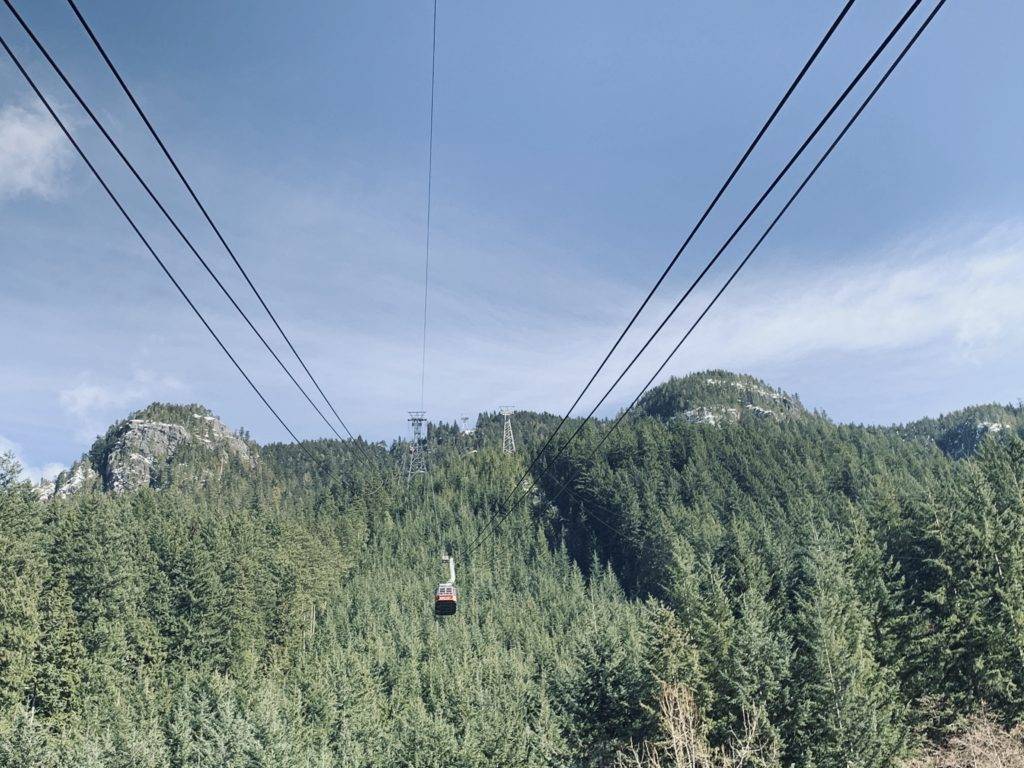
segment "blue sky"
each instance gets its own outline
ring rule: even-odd
[[[439,0],[432,266],[425,405],[431,418],[449,420],[506,404],[556,411],[566,408],[838,10],[839,2],[477,2]],[[431,2],[125,2],[82,0],[82,9],[350,426],[374,440],[405,433],[405,410],[418,407]],[[952,1],[670,369],[673,374],[720,366],[757,375],[844,421],[893,423],[987,401],[1017,402],[1024,370],[1024,235],[1022,153],[1024,6],[1012,0]],[[71,463],[111,421],[153,400],[200,402],[263,442],[286,437],[198,324],[42,112],[8,60],[0,64],[0,448],[13,449],[35,476]],[[685,287],[902,11],[902,3],[860,0],[631,338],[630,353]],[[4,9],[0,30],[13,43],[188,289],[289,422],[305,437],[327,432],[133,184]],[[62,0],[37,0],[20,8],[252,315],[270,330],[233,267],[184,195]],[[712,292],[781,204],[777,196],[709,278]],[[606,414],[625,404],[660,361],[661,345],[609,401]],[[697,301],[669,327],[668,346],[701,308]]]

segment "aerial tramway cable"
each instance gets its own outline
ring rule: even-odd
[[[425,249],[424,270],[422,334],[420,405],[421,414],[425,409],[425,386],[426,374],[431,233],[433,146],[435,107],[437,34],[437,0],[433,0],[431,54],[431,68],[428,137],[428,159],[426,193]],[[442,559],[449,568],[449,577],[447,581],[439,583],[434,594],[434,615],[441,617],[453,615],[457,609],[458,590],[455,585],[455,566],[454,557],[446,551]],[[431,511],[428,483],[429,474],[424,474],[423,503],[427,516]],[[442,539],[439,510],[433,504],[433,516],[438,538]]]
[[[207,222],[254,294],[277,330],[349,438],[356,439],[298,351],[237,257],[193,187],[186,177],[132,91],[108,55],[105,49],[73,0],[66,0],[108,68],[135,109]]]
[[[433,146],[436,68],[437,12],[437,0],[433,0],[431,63],[431,76],[428,139],[428,161],[426,195],[425,257],[424,280],[421,367],[421,388],[420,409],[424,411],[427,343],[427,331],[431,237],[432,185]]]
[[[328,470],[328,474],[335,475],[328,466],[318,460],[269,402],[262,392],[232,354],[144,235],[141,230],[76,140],[9,45],[4,37],[0,33],[0,44],[42,104],[124,218],[181,296],[240,374],[270,412],[290,436],[315,464],[319,464]]]
[[[843,7],[759,130],[703,212],[663,271],[631,317],[572,404],[535,454],[513,487],[513,492],[522,483],[561,430],[634,324],[651,300],[718,203],[793,93],[851,8],[856,0],[847,0]]]
[[[599,402],[573,433],[561,446],[552,461],[560,457],[571,442],[577,437],[596,411],[641,355],[735,237],[743,226],[756,211],[837,109],[920,4],[921,0],[915,0],[837,100],[755,205],[657,328],[615,381]],[[753,254],[849,129],[906,54],[917,40],[945,2],[941,0],[929,15],[833,143],[821,158],[727,282],[704,311],[644,388],[644,392],[668,363],[671,358]],[[518,483],[504,503],[504,508],[477,537],[467,550],[467,554],[477,547],[480,541],[502,522],[526,494],[509,504],[518,488]],[[616,426],[624,416],[639,400],[639,395],[615,422]]]
[[[585,459],[591,459],[624,419],[633,409],[699,324],[746,265],[780,220],[831,154],[920,37],[947,0],[940,0],[866,97],[861,104],[768,226],[711,300],[629,405],[621,412]],[[569,478],[560,488],[553,501],[565,490],[573,478]]]
[[[425,413],[425,392],[427,345],[431,234],[433,147],[435,103],[437,34],[437,0],[433,0],[432,10],[431,62],[428,131],[428,155],[426,188],[425,235],[423,300],[421,366],[420,411]],[[454,614],[457,604],[457,591],[454,585],[454,561],[451,555],[445,554],[444,558],[451,569],[450,581],[439,584],[435,592],[435,615],[445,616]],[[429,494],[429,473],[424,473],[422,502],[424,514],[433,520],[438,541],[443,539],[438,505],[431,505]],[[429,422],[427,428],[426,440],[429,435]]]
[[[305,390],[241,307],[150,187],[38,37],[10,0],[3,1],[37,48],[147,194],[242,318],[313,409],[338,439],[344,441],[342,436]],[[223,244],[240,270],[305,370],[372,471],[380,477],[380,470],[371,460],[363,445],[356,440],[323,392],[281,328],[244,270],[222,237]],[[219,232],[166,148],[120,77],[108,60],[110,66],[169,160],[195,201],[219,236]],[[92,37],[91,29],[86,25],[87,30]],[[77,9],[71,1],[72,7],[77,13]]]
[[[797,150],[708,263],[630,361],[597,403],[581,421],[574,432],[561,444],[551,461],[557,460],[593,417],[596,412],[698,285],[746,224],[752,217],[832,116],[917,8],[923,0],[915,0],[902,16]],[[509,503],[516,494],[520,485],[535,465],[551,441],[550,436],[506,497],[502,505],[504,509],[497,519],[502,520],[511,510]],[[478,539],[487,533],[488,527],[478,535]],[[475,548],[475,541],[471,548]]]

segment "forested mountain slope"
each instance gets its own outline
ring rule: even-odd
[[[896,428],[899,433],[907,437],[933,442],[952,458],[963,458],[974,453],[986,436],[1005,432],[1024,436],[1024,409],[1020,406],[993,404],[969,407],[937,418],[927,418]]]
[[[1024,446],[1012,430],[990,431],[962,458],[953,458],[936,436],[956,427],[955,419],[913,430],[838,425],[757,379],[713,370],[656,387],[602,446],[607,423],[591,424],[561,458],[536,468],[533,489],[491,538],[469,553],[467,547],[493,518],[531,453],[558,422],[551,414],[515,414],[520,454],[501,454],[501,417],[483,413],[471,435],[444,423],[429,427],[430,475],[407,486],[402,471],[409,446],[331,442],[257,446],[198,406],[153,405],[111,428],[82,459],[79,481],[43,491],[20,482],[10,459],[0,462],[0,760],[0,766],[602,766],[625,760],[631,744],[661,751],[671,723],[658,715],[663,693],[694,704],[692,742],[747,748],[749,766],[891,766],[958,733],[982,711],[997,733],[1024,720]],[[456,553],[461,600],[456,617],[435,619],[430,601],[445,550]]]

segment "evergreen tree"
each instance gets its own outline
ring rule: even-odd
[[[882,768],[890,765],[904,749],[907,736],[901,707],[897,704],[893,685],[872,655],[870,623],[858,599],[847,567],[837,548],[830,548],[815,535],[802,557],[795,577],[796,609],[793,632],[795,641],[793,717],[784,735],[785,757],[794,763],[812,765],[845,765],[854,768]]]
[[[85,653],[78,630],[77,619],[72,608],[71,596],[66,581],[63,577],[56,577],[43,593],[40,602],[41,620],[39,637],[35,650],[34,667],[28,700],[31,707],[42,717],[55,718],[65,718],[75,709],[82,682],[81,661]]]
[[[29,483],[20,481],[21,467],[10,454],[0,454],[0,586],[0,714],[26,701],[33,672],[33,660],[41,622],[39,603],[46,571],[46,564],[41,544],[40,515],[33,489]]]

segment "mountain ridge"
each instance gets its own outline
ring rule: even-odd
[[[927,417],[892,427],[894,431],[910,439],[917,439],[935,444],[948,455],[954,458],[964,458],[975,453],[982,442],[988,435],[1011,434],[1024,435],[1024,407],[992,403],[967,406],[936,417]]]
[[[1024,443],[1006,428],[976,443],[973,454],[954,461],[929,435],[835,423],[753,377],[704,372],[665,383],[611,435],[602,421],[532,469],[530,491],[510,502],[508,492],[559,417],[522,411],[513,416],[518,453],[503,452],[500,415],[482,414],[472,435],[453,423],[431,423],[427,434],[429,474],[407,477],[408,442],[353,444],[329,439],[258,446],[198,405],[154,404],[111,426],[74,468],[80,489],[41,502],[9,456],[0,456],[0,575],[11,588],[0,592],[0,765],[122,765],[220,767],[224,765],[464,765],[470,768],[611,768],[636,749],[655,750],[672,735],[661,708],[667,699],[685,705],[714,749],[733,745],[756,717],[769,768],[856,764],[861,768],[894,768],[929,739],[939,743],[967,717],[987,713],[1006,731],[1024,719],[1024,675],[1018,617],[1024,615]],[[434,618],[431,600],[446,552],[458,560],[459,609],[452,619]],[[944,420],[934,435],[1001,415],[971,409]]]
[[[72,494],[92,487],[120,494],[143,486],[162,487],[161,477],[172,469],[177,450],[188,444],[221,452],[222,462],[234,457],[253,468],[258,460],[259,447],[243,428],[233,432],[204,405],[155,402],[112,424],[74,464],[51,481],[43,479],[38,486],[42,498]],[[667,380],[647,392],[636,405],[635,414],[670,423],[675,422],[713,427],[767,419],[776,422],[795,419],[831,421],[823,412],[808,410],[797,396],[752,375],[711,368]],[[889,431],[905,439],[933,445],[951,458],[962,459],[974,454],[987,436],[1024,433],[1024,407],[994,404],[970,405],[949,413],[891,426],[847,425]],[[479,438],[489,437],[497,425],[498,415],[483,411],[475,423],[483,428]],[[516,418],[540,421],[531,431],[550,421],[553,428],[557,415],[543,412],[521,411]],[[439,429],[441,425],[431,423],[431,430]]]

